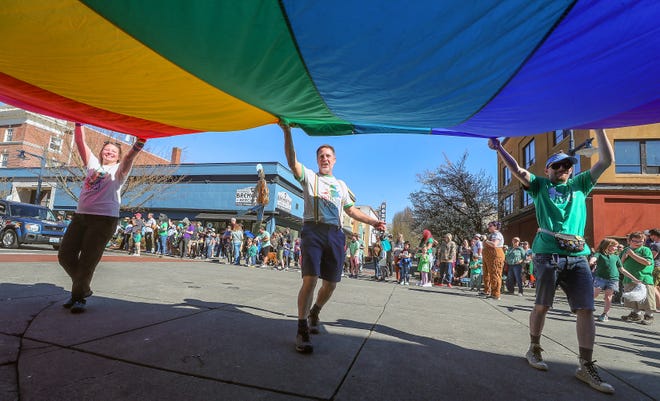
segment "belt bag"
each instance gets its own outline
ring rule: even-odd
[[[552,236],[554,237],[556,242],[560,249],[565,250],[572,253],[575,252],[580,252],[584,250],[586,242],[583,237],[577,235],[558,233],[553,232],[545,229],[539,228],[538,231]]]

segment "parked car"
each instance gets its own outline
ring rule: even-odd
[[[36,205],[4,200],[0,200],[0,245],[5,248],[17,248],[24,244],[48,244],[52,245],[54,249],[58,249],[67,226],[66,224],[57,220],[53,212],[47,207]]]

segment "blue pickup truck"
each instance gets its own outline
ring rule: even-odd
[[[0,200],[0,245],[5,248],[17,248],[24,244],[48,244],[52,245],[54,249],[58,249],[67,226],[65,223],[57,221],[53,212],[47,207],[36,205],[5,200]]]

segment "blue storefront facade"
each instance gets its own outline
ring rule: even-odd
[[[199,221],[206,226],[212,226],[218,229],[223,229],[231,218],[236,218],[247,230],[258,230],[259,212],[253,193],[258,180],[257,165],[262,166],[269,193],[269,202],[263,209],[263,223],[271,233],[278,227],[287,227],[297,232],[301,228],[304,205],[301,186],[288,168],[278,162],[246,162],[244,163],[224,163],[182,164],[175,166],[163,166],[163,173],[181,178],[180,182],[173,184],[156,184],[149,190],[157,192],[156,196],[142,203],[139,198],[133,203],[142,205],[130,210],[122,210],[122,216],[128,216],[140,211],[145,216],[149,211],[157,217],[162,213],[174,220],[181,220],[186,217],[192,221]],[[6,198],[19,201],[24,200],[26,191],[36,190],[38,169],[22,168],[0,169],[0,176],[4,181],[0,186]],[[74,211],[77,203],[59,187],[63,184],[58,182],[52,169],[47,169],[42,172],[42,191],[49,192],[45,204],[55,210]],[[132,175],[154,174],[154,166],[138,167],[134,168]],[[79,183],[74,181],[67,184],[75,193],[79,193]]]

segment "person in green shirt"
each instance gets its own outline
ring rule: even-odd
[[[611,308],[613,294],[619,290],[619,280],[620,274],[630,278],[636,283],[641,282],[624,269],[621,261],[617,253],[618,245],[617,240],[606,238],[601,241],[596,253],[590,258],[590,265],[594,266],[594,299],[598,297],[601,291],[604,291],[604,311],[598,318],[599,321],[604,322],[609,320],[608,313]]]
[[[472,256],[471,260],[469,264],[470,286],[470,291],[480,291],[482,283],[482,259],[477,256]]]
[[[161,214],[158,221],[157,225],[158,235],[157,252],[162,256],[167,255],[170,253],[167,247],[167,243],[169,224],[167,216]]]
[[[635,278],[646,286],[647,296],[645,300],[640,302],[630,301],[624,297],[624,306],[632,309],[629,315],[621,317],[623,321],[630,322],[638,322],[645,325],[650,325],[653,321],[653,313],[656,308],[656,302],[654,294],[653,275],[654,265],[653,256],[651,250],[644,245],[645,236],[643,232],[637,231],[628,235],[628,245],[621,254],[621,258],[624,268]],[[625,277],[623,281],[624,287],[624,292],[629,292],[637,285],[631,278]]]
[[[514,293],[514,287],[517,283],[518,289],[518,295],[523,296],[522,266],[526,258],[526,252],[520,244],[520,238],[515,236],[512,240],[512,247],[506,252],[505,259],[508,266],[507,280],[506,281],[507,291],[510,295]]]
[[[348,246],[348,252],[350,259],[349,261],[350,265],[350,271],[349,278],[353,278],[357,279],[359,271],[359,258],[360,244],[358,240],[358,235],[354,233],[350,242]]]
[[[537,222],[539,229],[532,245],[536,284],[536,295],[535,304],[530,315],[530,346],[526,356],[529,365],[536,369],[546,371],[548,367],[541,354],[542,350],[540,343],[546,316],[553,304],[556,288],[560,286],[567,296],[570,307],[577,317],[576,322],[579,351],[579,366],[575,374],[577,378],[596,390],[606,393],[614,393],[614,387],[602,381],[592,358],[595,339],[594,302],[592,294],[593,280],[587,257],[591,251],[585,244],[582,249],[563,249],[556,238],[556,234],[583,236],[587,218],[586,199],[600,176],[612,163],[615,154],[604,130],[598,128],[595,133],[598,150],[598,160],[587,170],[573,177],[573,166],[579,162],[576,157],[560,152],[549,157],[544,166],[545,177],[537,176],[520,166],[495,137],[489,140],[489,147],[496,151],[513,176],[517,178],[534,201]]]
[[[263,258],[261,267],[268,267],[269,255],[271,251],[271,243],[270,241],[271,237],[270,233],[266,229],[266,227],[262,225],[259,229],[259,233],[260,233],[257,237],[261,245],[261,254]]]

